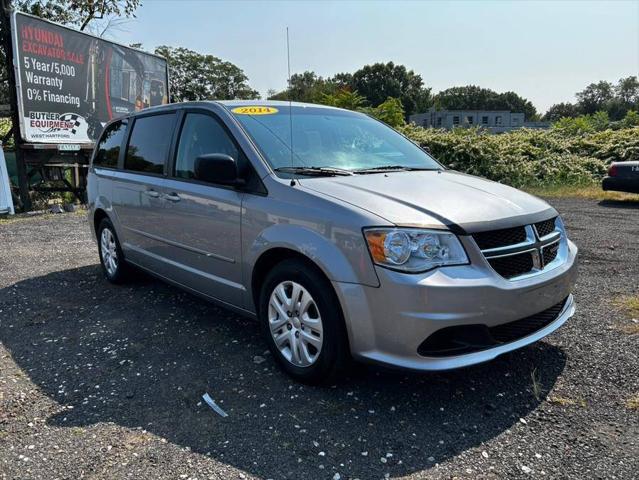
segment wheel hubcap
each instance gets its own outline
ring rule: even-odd
[[[115,237],[109,228],[103,228],[101,235],[101,255],[103,264],[109,275],[112,276],[117,272],[118,264],[118,258]]]
[[[268,318],[270,331],[276,346],[283,356],[292,364],[299,367],[308,367],[316,361],[320,354],[323,340],[323,327],[319,310],[314,300],[308,291],[298,283],[290,281],[285,281],[276,286],[269,299]]]

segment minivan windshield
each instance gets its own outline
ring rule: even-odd
[[[443,167],[424,151],[388,126],[361,113],[330,108],[278,105],[265,108],[236,107],[231,109],[274,170],[287,173],[296,170],[300,172],[336,174],[343,173],[373,173],[381,171],[409,169],[437,170]],[[293,139],[292,148],[294,153],[291,157],[291,130]]]

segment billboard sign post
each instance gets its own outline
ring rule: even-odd
[[[70,144],[90,144],[95,142],[105,123],[112,119],[147,107],[168,103],[168,66],[164,58],[121,45],[20,12],[15,12],[12,17],[12,35],[17,96],[21,138],[25,143]]]

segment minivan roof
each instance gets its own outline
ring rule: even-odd
[[[296,107],[306,107],[313,108],[332,109],[343,110],[335,107],[325,105],[300,102],[295,102],[271,100],[216,100],[215,102],[230,108],[236,108],[234,107],[253,105],[258,106],[283,107],[287,107],[290,105]]]
[[[259,106],[282,107],[295,107],[319,109],[329,109],[342,111],[357,114],[358,112],[325,105],[300,102],[295,102],[268,100],[200,100],[194,101],[178,102],[144,108],[145,109],[139,111],[130,113],[110,120],[104,127],[111,123],[124,118],[130,118],[155,112],[166,111],[171,111],[182,108],[187,108],[190,106],[202,106],[208,104],[217,104],[229,109],[242,106]]]

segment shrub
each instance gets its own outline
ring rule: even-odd
[[[591,115],[583,115],[572,118],[566,117],[562,118],[553,124],[553,129],[560,131],[562,133],[572,135],[578,135],[590,133],[597,131],[604,131],[612,126],[607,112],[603,111],[598,111]]]
[[[396,98],[388,97],[385,101],[375,108],[370,109],[370,114],[382,121],[395,128],[405,125],[405,116],[401,101]]]
[[[639,126],[639,113],[633,110],[629,110],[626,114],[624,118],[621,122],[623,127],[628,128]]]
[[[582,132],[575,134],[563,129],[539,130],[521,129],[499,135],[493,135],[477,129],[459,129],[452,131],[426,129],[413,125],[407,125],[399,130],[422,147],[428,147],[434,156],[447,167],[518,187],[558,184],[583,185],[598,182],[605,174],[608,164],[613,161],[639,160],[639,127],[597,132]]]
[[[12,124],[10,119],[8,118],[0,118],[0,140],[8,133],[10,129]],[[12,143],[10,138],[8,143]]]

